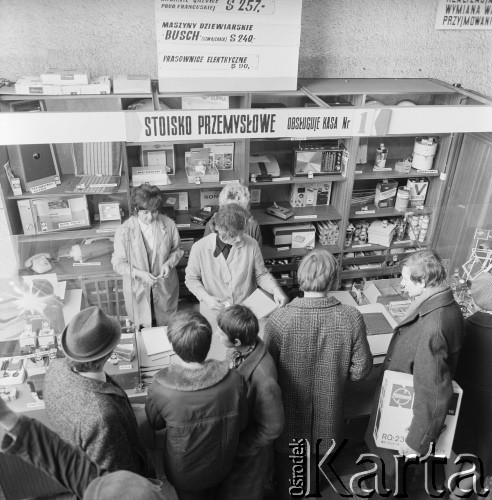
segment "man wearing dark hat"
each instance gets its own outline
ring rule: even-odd
[[[88,500],[151,500],[166,500],[165,491],[171,492],[171,486],[167,483],[151,479],[146,479],[132,472],[126,471],[117,471],[109,473],[97,465],[79,448],[64,441],[54,432],[40,422],[22,415],[18,415],[10,409],[0,397],[0,451],[17,457],[37,468],[56,480],[79,499]]]
[[[123,469],[143,475],[149,475],[145,451],[139,439],[137,422],[126,393],[104,371],[105,363],[120,340],[121,328],[118,322],[95,306],[82,311],[76,315],[62,333],[62,346],[67,358],[52,362],[46,376],[44,394],[47,413],[53,428],[68,442],[79,447],[87,453],[92,460],[107,471]]]

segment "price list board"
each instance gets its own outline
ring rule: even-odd
[[[159,81],[159,92],[218,91],[296,90],[301,23],[302,0],[155,0],[156,41],[157,45]]]

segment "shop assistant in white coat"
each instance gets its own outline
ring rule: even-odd
[[[166,216],[159,213],[162,203],[161,191],[156,187],[145,184],[132,190],[131,204],[133,215],[116,230],[112,260],[113,270],[123,276],[123,290],[127,314],[137,326],[145,327],[167,325],[169,316],[177,310],[179,291],[178,275],[175,268],[183,254],[180,244],[179,232],[174,222]]]

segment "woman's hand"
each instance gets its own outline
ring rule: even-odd
[[[288,300],[288,298],[284,292],[281,287],[275,287],[272,293],[274,301],[281,307],[282,307],[287,304]]]
[[[164,278],[168,277],[170,270],[170,269],[169,265],[165,263],[166,264],[163,264],[161,271],[161,275],[160,273],[159,277],[164,277]]]
[[[224,309],[225,305],[219,298],[212,296],[209,295],[206,299],[203,299],[203,300],[210,310],[220,310]]]
[[[134,269],[134,275],[145,283],[151,286],[157,283],[158,278],[156,277],[150,273],[145,271],[139,270]]]

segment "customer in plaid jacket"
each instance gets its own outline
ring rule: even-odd
[[[324,250],[314,250],[303,258],[298,270],[299,287],[304,293],[304,297],[295,299],[285,307],[272,313],[265,328],[265,343],[276,364],[285,413],[285,428],[275,444],[276,456],[276,472],[281,498],[290,498],[288,491],[292,467],[288,456],[291,451],[289,445],[294,440],[308,439],[314,454],[316,440],[321,439],[320,453],[324,454],[330,446],[333,438],[338,443],[342,437],[344,388],[347,381],[361,379],[368,375],[372,366],[372,358],[366,336],[366,329],[361,313],[351,306],[341,304],[337,299],[327,296],[337,279],[337,263],[333,255]],[[315,459],[310,462],[315,465]]]

